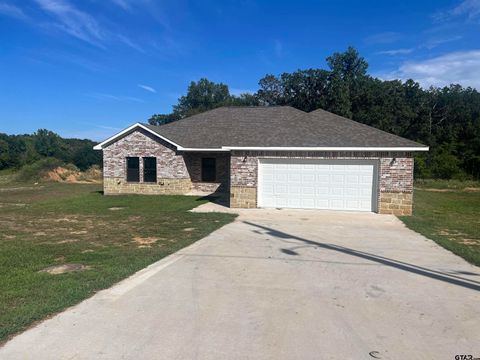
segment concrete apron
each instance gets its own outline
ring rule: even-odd
[[[194,244],[154,264],[107,290],[17,336],[0,349],[0,359],[34,358],[39,359],[384,359],[453,359],[456,354],[480,355],[479,269],[408,229],[393,216],[364,213],[294,210],[253,210],[236,210],[240,215],[237,220]]]

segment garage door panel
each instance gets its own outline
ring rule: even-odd
[[[316,208],[323,209],[351,210],[372,211],[375,204],[373,188],[374,184],[375,168],[373,161],[293,159],[280,158],[260,160],[259,177],[259,206],[265,207]]]
[[[302,182],[307,183],[313,183],[315,180],[315,175],[313,174],[302,174]]]
[[[332,175],[331,180],[333,181],[331,182],[338,183],[344,183],[345,179],[345,176],[343,175]]]
[[[336,196],[342,196],[344,192],[344,189],[340,187],[334,186],[336,187],[331,187],[330,190],[330,194]]]
[[[288,176],[288,181],[291,182],[301,182],[302,180],[302,175],[299,173],[289,173]]]
[[[274,190],[274,185],[272,184],[265,184],[262,189],[263,193],[267,194],[272,195],[275,193]]]
[[[361,184],[370,184],[372,182],[372,178],[374,178],[370,175],[363,175],[361,178]]]
[[[347,175],[346,178],[346,184],[358,184],[359,180],[359,175]]]
[[[315,188],[312,186],[307,186],[303,185],[302,188],[302,194],[307,195],[314,195],[315,193]]]
[[[315,200],[312,198],[306,198],[302,199],[302,208],[315,208]]]
[[[298,195],[302,194],[302,186],[300,185],[289,185],[288,188],[288,193],[291,194]]]
[[[330,180],[330,176],[327,174],[317,174],[316,177],[316,182],[320,184],[328,184]]]
[[[344,192],[345,196],[350,197],[355,197],[359,195],[359,192],[361,192],[362,191],[357,188],[356,188],[348,187],[350,188],[345,188]],[[362,194],[360,194],[360,195],[364,195]]]
[[[329,187],[327,186],[317,186],[316,189],[316,194],[317,196],[321,195],[325,195],[329,194]]]
[[[273,181],[274,180],[274,176],[273,173],[264,173],[263,176],[263,180],[268,183]]]

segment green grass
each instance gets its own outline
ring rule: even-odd
[[[415,188],[444,189],[462,190],[466,188],[480,188],[480,181],[470,180],[463,181],[459,180],[448,180],[426,179],[420,179],[415,181]]]
[[[416,188],[414,195],[414,209],[413,216],[399,217],[410,229],[418,232],[475,265],[480,266],[480,192],[456,190],[442,191],[431,191],[440,185],[436,186],[428,186],[428,190]]]
[[[187,211],[205,201],[195,197],[179,196],[102,196],[100,185],[43,183],[38,185],[10,184],[6,187],[0,185],[0,339],[5,341],[9,336],[25,329],[33,323],[71,306],[160,259],[192,243],[233,220],[234,215],[214,213],[192,213]],[[68,263],[77,263],[90,266],[90,270],[54,275],[39,271],[49,266]]]

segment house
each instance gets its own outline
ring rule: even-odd
[[[104,194],[228,194],[230,207],[241,208],[269,207],[280,208],[308,208],[342,210],[370,211],[388,214],[407,215],[412,213],[414,152],[428,151],[428,147],[320,109],[307,113],[288,106],[269,107],[222,107],[160,126],[137,123],[96,145],[95,149],[103,151]]]

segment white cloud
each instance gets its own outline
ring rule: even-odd
[[[387,44],[392,43],[398,41],[401,37],[400,33],[394,32],[381,32],[383,33],[374,34],[367,37],[364,40],[365,43],[370,45],[377,44]]]
[[[120,96],[104,93],[89,93],[91,94],[87,94],[87,96],[100,100],[119,101],[117,102],[129,101],[133,102],[144,103],[145,101],[141,99],[135,97],[125,96]]]
[[[378,52],[378,54],[395,56],[396,55],[403,55],[412,53],[414,50],[414,48],[402,48],[400,49],[396,49],[381,51]]]
[[[142,53],[145,53],[145,51],[141,46],[134,42],[129,38],[123,35],[119,34],[117,34],[117,38],[123,43],[132,48]]]
[[[469,19],[473,19],[479,16],[480,16],[480,0],[465,0],[452,10],[451,9],[451,14],[455,16],[457,16],[466,15]]]
[[[381,75],[378,77],[389,79],[413,79],[419,82],[423,87],[436,86],[444,86],[455,83],[480,89],[480,50],[473,50],[469,51],[454,52],[426,60],[416,61],[408,61],[404,63],[395,71]]]
[[[455,36],[451,36],[436,38],[429,39],[427,42],[420,46],[421,47],[429,49],[432,49],[440,45],[460,40],[464,37],[463,36],[457,35]]]
[[[126,0],[112,0],[113,3],[120,7],[124,10],[129,11],[131,8],[130,3]]]
[[[438,11],[432,15],[433,19],[438,22],[446,21],[456,17],[465,17],[469,20],[473,20],[480,17],[480,0],[465,0],[455,7],[445,11]]]
[[[29,18],[27,16],[22,9],[16,6],[6,3],[0,2],[0,14],[6,15],[12,17],[19,19],[25,19]]]
[[[100,26],[93,16],[76,8],[67,1],[65,0],[35,0],[38,5],[45,11],[55,18],[56,18],[58,22],[53,24],[55,27],[69,34],[70,35],[94,45],[104,48],[102,43],[105,38],[106,34],[104,30]]]
[[[138,87],[139,87],[147,91],[152,93],[156,93],[156,90],[152,87],[147,85],[139,84],[138,83]]]

